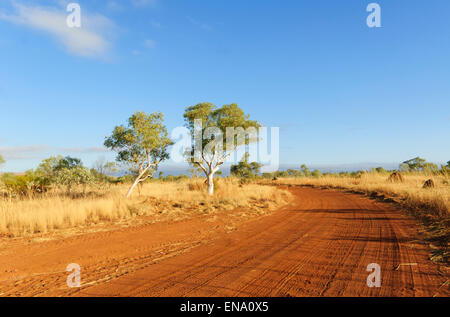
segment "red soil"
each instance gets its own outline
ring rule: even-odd
[[[290,188],[295,198],[290,204],[269,215],[245,221],[237,221],[239,211],[227,212],[215,216],[203,216],[181,221],[142,225],[113,231],[93,233],[45,242],[24,244],[22,240],[0,244],[0,295],[29,296],[263,296],[449,296],[448,275],[445,267],[440,268],[429,260],[429,250],[417,241],[417,221],[388,204],[368,199],[362,196],[337,191],[306,188]],[[78,263],[81,267],[82,288],[67,288],[65,267],[70,263]],[[369,273],[366,269],[369,263],[378,263],[381,268],[381,288],[369,288],[365,282]]]

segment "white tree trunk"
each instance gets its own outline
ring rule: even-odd
[[[147,167],[138,175],[134,182],[129,189],[127,193],[126,198],[128,198],[130,197],[133,190],[139,183],[141,179],[146,172],[149,168],[150,167]]]
[[[211,197],[213,195],[214,191],[214,183],[213,181],[214,177],[214,173],[212,172],[210,172],[207,177],[207,181],[208,193]]]
[[[132,192],[137,185],[139,184],[140,178],[141,177],[137,177],[136,179],[129,189],[127,193],[126,198],[129,198],[130,197]]]

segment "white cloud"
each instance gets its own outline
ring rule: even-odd
[[[6,161],[13,160],[34,159],[41,158],[45,155],[57,155],[54,153],[77,154],[86,154],[105,153],[110,151],[104,147],[99,146],[87,147],[78,147],[66,148],[52,147],[45,145],[26,145],[24,146],[6,146],[0,147],[0,153]]]
[[[83,153],[87,154],[94,153],[101,153],[108,152],[109,150],[103,147],[99,147],[93,146],[95,147],[78,147],[68,148],[64,148],[60,149],[64,152],[69,153]]]
[[[156,42],[154,40],[150,39],[145,39],[143,42],[143,46],[148,49],[152,49],[156,47]],[[143,51],[139,50],[140,49],[136,49],[131,51],[132,54],[137,56],[143,54]]]
[[[142,7],[150,5],[154,6],[156,4],[157,0],[131,0],[131,2],[134,6],[138,7]]]
[[[150,22],[153,27],[157,28],[161,28],[161,23],[157,21],[153,20]]]
[[[154,7],[157,3],[157,0],[139,0],[123,1],[119,3],[118,1],[113,0],[106,2],[106,5],[107,9],[115,11],[120,11],[125,10],[129,7],[141,8],[145,7],[150,6]]]
[[[109,40],[115,28],[114,22],[101,15],[90,15],[81,8],[81,28],[71,28],[67,26],[66,20],[69,13],[62,9],[34,6],[30,6],[14,3],[15,12],[10,14],[0,12],[0,19],[9,22],[45,32],[50,34],[58,40],[70,53],[78,56],[100,58],[106,57],[111,44]]]
[[[123,7],[115,1],[109,1],[107,4],[107,8],[110,10],[119,11],[123,9]]]
[[[5,158],[3,159],[7,160],[29,159],[38,157],[40,154],[49,150],[49,147],[44,145],[34,145],[30,146],[18,146],[0,147],[0,154]]]
[[[144,42],[145,47],[150,48],[154,48],[156,46],[156,42],[155,41],[150,39],[146,39]]]
[[[202,22],[198,21],[195,19],[189,16],[187,18],[190,23],[199,27],[205,30],[209,30],[208,31],[212,30],[212,27],[209,25]]]

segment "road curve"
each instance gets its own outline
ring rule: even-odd
[[[417,241],[418,222],[388,204],[372,200],[362,196],[333,190],[324,190],[309,188],[293,187],[289,189],[294,194],[294,200],[288,205],[270,215],[246,222],[230,233],[220,232],[215,238],[188,251],[147,266],[106,282],[84,287],[71,296],[286,296],[449,296],[449,287],[443,284],[448,278],[448,274],[440,272],[437,266],[428,259],[429,251]],[[368,287],[366,281],[369,274],[366,267],[372,263],[380,264],[381,271],[381,287]]]

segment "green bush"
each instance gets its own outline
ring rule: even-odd
[[[4,193],[11,197],[22,196],[30,196],[46,192],[53,187],[64,187],[69,193],[76,185],[83,185],[85,186],[94,184],[96,177],[89,170],[82,166],[81,160],[75,158],[58,156],[43,160],[36,170],[30,170],[21,175],[15,175],[11,173],[2,174],[0,178],[1,188]]]
[[[172,182],[178,182],[184,180],[189,179],[189,176],[183,174],[181,175],[176,175],[178,176],[170,175],[165,176],[167,177],[162,178],[163,181]]]
[[[231,166],[230,171],[231,175],[241,178],[249,179],[253,179],[257,177],[259,175],[262,164],[261,164],[257,162],[248,163],[249,153],[245,153],[244,157],[242,159],[238,164],[234,165]]]
[[[11,197],[24,196],[30,196],[41,193],[46,192],[48,188],[45,183],[43,183],[41,178],[39,178],[34,171],[31,170],[22,175],[15,175],[11,173],[6,173],[1,175],[0,181],[3,191],[7,193],[7,195]]]

